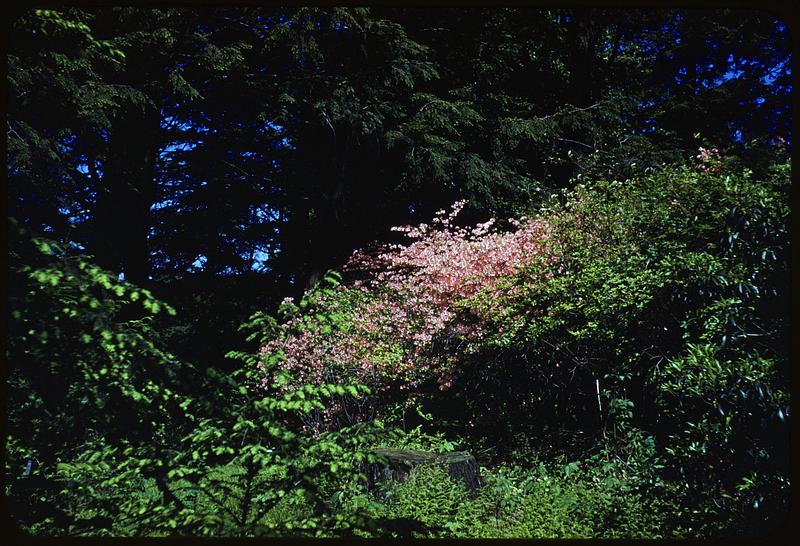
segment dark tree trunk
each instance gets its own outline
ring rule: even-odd
[[[692,148],[695,140],[693,134],[700,130],[704,123],[704,117],[701,112],[697,112],[695,107],[696,97],[700,82],[698,67],[701,61],[700,49],[703,45],[704,34],[697,32],[690,23],[684,31],[684,66],[686,72],[681,97],[683,104],[680,115],[675,117],[678,121],[678,134],[686,147]]]
[[[569,72],[569,93],[572,104],[579,107],[587,107],[596,99],[598,83],[594,77],[594,65],[596,61],[596,51],[602,27],[600,19],[603,14],[597,10],[571,10],[568,34],[569,50],[568,58]]]
[[[108,156],[103,166],[103,174],[97,194],[95,214],[94,247],[95,256],[100,265],[116,273],[124,272],[126,280],[143,285],[148,280],[149,266],[147,238],[150,225],[150,208],[156,198],[155,183],[155,163],[158,146],[158,134],[159,122],[157,114],[151,111],[143,113],[131,108],[114,126],[109,139]]]
[[[339,127],[339,137],[333,132],[323,131],[317,135],[317,141],[330,149],[330,159],[324,167],[311,175],[320,180],[321,190],[317,195],[308,196],[307,202],[314,203],[303,213],[306,224],[306,244],[302,251],[304,255],[303,264],[297,286],[299,290],[310,290],[320,282],[327,270],[341,263],[346,257],[346,251],[352,242],[347,236],[347,224],[352,221],[347,200],[347,182],[352,174],[349,169],[348,154],[349,150],[348,127]]]

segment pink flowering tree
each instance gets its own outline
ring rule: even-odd
[[[279,309],[283,319],[274,338],[262,347],[263,387],[290,391],[302,384],[363,384],[385,401],[413,398],[420,390],[434,385],[444,392],[451,387],[465,355],[479,347],[487,321],[504,313],[504,307],[490,303],[504,301],[515,284],[508,281],[536,260],[551,264],[552,252],[548,245],[551,229],[545,220],[510,219],[511,231],[492,231],[494,219],[470,228],[456,226],[455,219],[466,203],[460,200],[449,211],[439,210],[430,224],[392,228],[409,239],[406,244],[383,245],[355,252],[342,269],[352,280],[342,285],[340,276],[330,274],[322,286],[308,294],[296,305],[287,298]],[[337,403],[315,416],[311,428],[355,422],[376,412],[375,399],[341,397]]]

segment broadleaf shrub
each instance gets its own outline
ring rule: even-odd
[[[356,252],[344,268],[347,278],[308,295],[262,350],[264,386],[281,378],[285,389],[298,382],[367,383],[373,392],[360,407],[345,399],[314,422],[317,431],[375,417],[406,416],[398,407],[413,408],[420,416],[431,412],[442,433],[473,438],[475,447],[490,445],[495,459],[599,450],[629,459],[647,437],[660,458],[665,486],[684,502],[676,529],[706,533],[775,527],[786,509],[788,437],[787,345],[788,243],[788,165],[774,166],[763,179],[723,163],[712,168],[671,167],[627,182],[599,180],[579,185],[521,220],[510,222],[510,232],[490,232],[490,222],[471,229],[454,225],[461,202],[448,215],[442,210],[430,225],[397,228],[412,239],[409,243]],[[712,488],[707,485],[709,467],[717,470]]]
[[[261,350],[228,354],[243,365],[232,373],[199,370],[166,351],[156,317],[175,312],[146,290],[113,277],[70,248],[31,234],[12,222],[9,404],[5,467],[7,497],[15,503],[11,514],[25,532],[50,535],[163,536],[628,537],[712,536],[768,532],[781,526],[788,508],[790,399],[788,389],[788,165],[776,165],[760,178],[712,155],[701,159],[708,168],[667,168],[632,181],[587,181],[498,230],[489,222],[470,228],[456,225],[461,201],[426,225],[398,229],[410,241],[356,252],[339,273],[331,272],[299,301],[284,300],[276,317],[257,312],[243,327]],[[482,466],[484,487],[470,495],[438,467],[416,467],[407,481],[368,492],[362,467],[375,447],[472,452]]]

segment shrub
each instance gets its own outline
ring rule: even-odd
[[[454,482],[449,476],[444,468],[434,465],[421,465],[412,469],[408,477],[404,482],[394,485],[388,490],[386,500],[386,513],[393,519],[413,520],[422,524],[425,533],[417,532],[417,536],[436,537],[447,537],[460,536],[462,532],[470,523],[468,493],[462,484]]]
[[[636,430],[647,431],[662,458],[664,478],[683,481],[681,528],[689,532],[709,533],[757,527],[755,519],[777,522],[786,505],[788,439],[787,356],[788,231],[787,218],[788,166],[776,166],[763,181],[721,165],[712,169],[671,168],[626,182],[600,180],[579,186],[506,233],[488,233],[488,224],[470,230],[452,225],[458,206],[445,218],[440,213],[433,225],[401,228],[413,242],[372,252],[357,252],[346,268],[354,278],[347,286],[332,287],[291,320],[264,353],[275,355],[275,367],[307,381],[359,379],[370,383],[377,397],[360,409],[346,402],[338,409],[357,420],[359,412],[390,414],[392,393],[407,392],[402,403],[432,409],[439,421],[450,418],[458,434],[467,434],[497,448],[498,457],[553,445],[552,451],[580,453],[602,442],[615,454],[630,450]],[[300,343],[306,332],[325,331],[326,315],[341,318],[323,334]],[[709,467],[715,470],[713,487],[706,485]],[[447,397],[438,396],[432,385],[450,391]],[[291,351],[291,359],[282,359],[281,351]]]
[[[42,535],[147,536],[188,535],[202,536],[319,535],[352,534],[353,528],[368,527],[370,522],[354,515],[346,519],[331,513],[331,494],[345,483],[359,488],[357,464],[368,457],[363,450],[389,431],[369,423],[319,435],[302,434],[297,425],[312,412],[328,407],[332,396],[345,394],[355,400],[369,390],[361,385],[304,385],[279,393],[265,394],[256,379],[255,356],[238,354],[248,366],[230,375],[212,372],[198,377],[193,367],[165,351],[150,318],[162,310],[175,313],[146,290],[117,279],[61,245],[30,234],[11,223],[16,236],[11,250],[12,266],[11,316],[8,355],[12,363],[5,466],[6,496],[11,501],[12,517],[23,532]],[[248,326],[267,331],[270,322],[257,317]]]
[[[587,463],[572,463],[558,469],[541,464],[528,471],[502,466],[491,470],[483,468],[485,483],[476,496],[471,497],[461,484],[454,482],[443,469],[435,466],[417,466],[405,482],[388,485],[382,501],[372,500],[371,511],[375,514],[382,513],[395,527],[387,526],[381,532],[394,536],[460,538],[658,538],[664,536],[663,521],[670,517],[669,506],[646,500],[637,492],[607,479],[609,473]]]
[[[396,228],[413,240],[410,244],[384,246],[370,252],[357,251],[344,267],[348,273],[361,278],[346,286],[341,285],[339,275],[330,273],[321,286],[305,295],[297,306],[287,299],[280,310],[285,320],[262,349],[265,388],[270,388],[280,376],[284,390],[300,383],[343,382],[354,381],[368,385],[385,400],[410,397],[435,383],[441,391],[450,388],[464,340],[481,337],[480,317],[470,321],[458,320],[459,302],[483,289],[488,289],[512,272],[535,259],[546,259],[547,223],[526,220],[512,220],[516,230],[506,233],[489,233],[490,221],[471,230],[454,226],[453,221],[464,203],[458,202],[448,216],[440,210],[432,225]],[[343,400],[337,407],[330,408],[317,427],[332,423],[353,423],[375,408],[354,407]]]
[[[786,515],[788,475],[787,321],[788,265],[788,166],[778,166],[763,180],[754,180],[749,172],[696,173],[686,169],[673,169],[625,183],[600,181],[575,189],[564,204],[551,207],[557,273],[536,283],[523,273],[509,283],[508,295],[480,294],[468,305],[504,307],[509,312],[496,315],[481,344],[475,375],[499,378],[493,385],[496,399],[511,400],[505,407],[522,409],[519,420],[504,416],[518,430],[526,414],[540,417],[527,429],[545,441],[555,426],[572,430],[568,435],[585,437],[583,449],[611,433],[626,442],[615,403],[622,400],[631,405],[632,424],[651,431],[663,457],[665,477],[681,482],[681,526],[687,533],[756,532],[774,527]],[[492,392],[474,390],[464,398],[486,404]],[[535,278],[541,278],[537,263],[532,267]]]

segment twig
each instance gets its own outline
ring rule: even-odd
[[[590,106],[582,108],[575,108],[571,110],[567,111],[562,111],[551,114],[538,118],[537,119],[541,121],[554,117],[558,116],[563,115],[573,114],[578,112],[587,111],[596,107],[604,103],[606,101],[601,101]]]
[[[555,140],[572,143],[584,146],[585,147],[593,150],[597,149],[595,147],[582,142],[570,139],[562,138],[558,138]]]
[[[25,143],[25,140],[15,131],[11,125],[10,121],[7,120],[7,124],[9,131],[17,137],[21,142]]]
[[[252,176],[251,174],[245,171],[239,167],[225,160],[223,160],[224,163],[235,169],[236,169],[242,173],[247,176]]]

